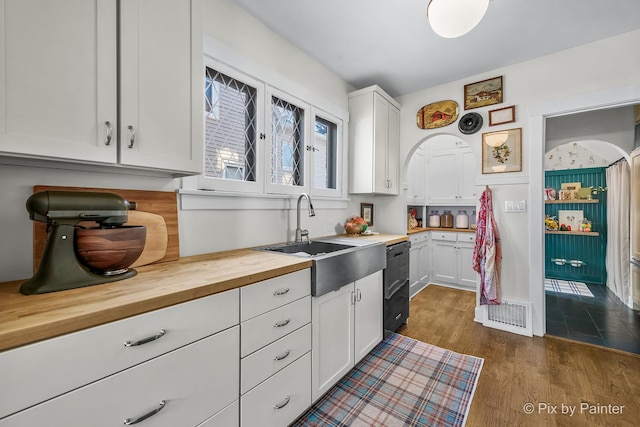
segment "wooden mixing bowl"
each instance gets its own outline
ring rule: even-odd
[[[81,263],[94,272],[101,274],[118,274],[125,271],[138,259],[144,248],[146,239],[146,226],[123,226],[115,228],[76,228],[75,237],[75,244],[76,254]]]

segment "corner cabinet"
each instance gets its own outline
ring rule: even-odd
[[[432,273],[431,281],[435,283],[449,285],[458,288],[471,290],[475,290],[478,278],[478,274],[472,269],[472,261],[475,238],[475,233],[463,232],[445,232],[433,231],[431,236],[432,240],[432,255],[431,264],[433,268]]]
[[[400,105],[380,88],[374,85],[349,94],[349,112],[350,116],[349,129],[349,192],[355,194],[382,194],[397,195],[399,191],[399,181]]]
[[[53,3],[45,0],[0,0],[0,57],[4,65],[0,69],[0,98],[4,100],[0,110],[0,155],[147,168],[184,174],[201,172],[202,167],[202,29],[200,0],[122,0],[118,11],[116,0],[64,0]]]
[[[312,402],[316,401],[335,384],[376,345],[383,339],[383,301],[382,270],[342,287],[338,290],[312,299]]]

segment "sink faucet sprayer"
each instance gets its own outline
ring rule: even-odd
[[[302,242],[303,235],[308,240],[308,233],[309,235],[308,229],[302,230],[300,226],[301,221],[300,214],[300,207],[302,198],[305,197],[308,202],[308,208],[309,216],[311,217],[315,216],[315,212],[312,203],[311,198],[305,193],[301,193],[297,200],[297,225],[295,233],[295,242]]]

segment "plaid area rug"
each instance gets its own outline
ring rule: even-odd
[[[392,334],[377,346],[341,380],[292,425],[299,427],[319,426],[326,427],[360,426],[364,427],[425,426],[464,426],[484,360],[450,351],[397,334]]]
[[[556,292],[572,294],[577,295],[590,297],[594,297],[593,293],[589,289],[585,283],[554,279],[545,278],[545,290]]]

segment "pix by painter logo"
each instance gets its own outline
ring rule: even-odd
[[[623,405],[606,404],[582,402],[578,405],[572,405],[564,403],[559,404],[554,404],[547,402],[539,402],[536,404],[528,402],[523,405],[523,411],[527,414],[534,414],[532,413],[543,414],[556,415],[558,414],[567,415],[571,417],[577,414],[593,414],[598,415],[621,414],[625,406]]]

